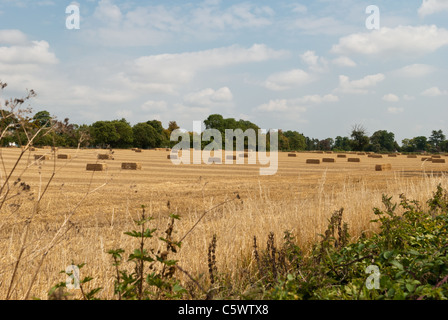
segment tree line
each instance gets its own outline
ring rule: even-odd
[[[124,118],[110,121],[97,121],[89,125],[70,124],[68,117],[62,121],[54,119],[48,111],[40,111],[31,116],[19,119],[5,110],[1,110],[0,125],[2,129],[9,127],[1,142],[4,147],[13,144],[22,145],[26,140],[26,132],[16,129],[15,124],[25,121],[31,130],[45,127],[52,128],[48,132],[44,131],[34,139],[34,146],[43,146],[50,145],[60,147],[121,148],[140,148],[144,149],[173,147],[178,141],[170,141],[171,133],[179,127],[175,121],[170,121],[166,129],[159,120],[150,120],[132,125]],[[421,136],[402,140],[400,145],[396,142],[394,133],[386,130],[379,130],[369,136],[366,129],[360,125],[354,125],[348,136],[338,136],[321,140],[309,137],[297,131],[290,130],[286,131],[278,130],[278,148],[282,151],[360,151],[383,152],[448,152],[448,141],[442,130],[433,130],[430,137]],[[206,129],[217,129],[224,137],[226,129],[240,129],[244,132],[250,128],[258,132],[259,126],[247,120],[237,120],[233,118],[226,118],[218,114],[211,114],[204,122]],[[202,141],[202,147],[210,143],[210,141]],[[189,132],[191,142],[195,133]],[[246,138],[245,147],[249,144]],[[270,138],[266,138],[267,144]],[[270,132],[265,133],[268,137]]]

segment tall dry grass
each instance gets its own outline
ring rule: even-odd
[[[331,213],[344,207],[344,221],[348,223],[351,236],[356,238],[363,232],[375,232],[375,226],[369,222],[374,218],[372,207],[381,207],[382,194],[393,195],[397,201],[399,194],[404,193],[409,198],[423,201],[432,195],[438,184],[446,185],[446,175],[426,175],[417,179],[408,179],[397,173],[388,180],[385,187],[373,187],[365,178],[347,179],[337,188],[328,180],[325,170],[310,190],[309,181],[297,180],[297,185],[284,191],[280,200],[269,183],[260,182],[249,192],[240,192],[241,198],[230,201],[234,195],[228,195],[229,201],[204,215],[204,212],[221,202],[209,194],[207,182],[201,188],[201,199],[187,209],[180,210],[172,205],[165,207],[157,203],[148,202],[148,213],[155,218],[153,225],[159,229],[161,237],[169,221],[168,216],[171,211],[181,215],[181,220],[175,228],[174,239],[178,240],[184,237],[182,247],[177,257],[171,257],[179,260],[179,265],[191,275],[201,278],[207,284],[208,265],[207,254],[210,243],[216,234],[216,266],[218,274],[225,274],[235,287],[244,285],[241,279],[242,274],[255,263],[252,256],[253,236],[262,241],[272,232],[279,240],[287,229],[296,235],[301,247],[306,248],[319,239],[319,234],[324,232]],[[41,202],[39,214],[35,216],[28,232],[26,244],[24,249],[24,226],[28,218],[26,212],[32,212],[33,207],[24,200],[20,210],[10,214],[0,231],[1,244],[0,295],[4,299],[15,270],[17,274],[9,298],[16,299],[36,297],[45,299],[49,288],[56,283],[65,280],[65,275],[58,273],[72,263],[87,263],[82,270],[81,277],[89,275],[95,279],[88,286],[104,288],[98,297],[105,299],[113,298],[114,270],[111,263],[111,257],[106,253],[108,249],[122,248],[130,252],[137,244],[122,232],[135,229],[134,219],[138,217],[140,203],[135,203],[134,186],[130,185],[128,191],[122,193],[122,206],[111,212],[102,210],[94,200],[85,199],[73,199],[68,193],[63,199],[53,196]],[[156,239],[147,242],[148,247],[162,249],[162,244]],[[19,268],[15,268],[18,256],[23,251]],[[179,272],[179,277],[188,282],[188,277]],[[174,199],[183,195],[177,194],[166,194]],[[99,187],[91,186],[86,196]],[[97,190],[99,198],[106,189]],[[80,292],[72,291],[78,297]]]

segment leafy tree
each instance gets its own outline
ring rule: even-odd
[[[139,123],[135,125],[132,128],[134,140],[134,146],[136,147],[145,149],[150,148],[154,148],[160,144],[160,136],[158,132],[152,126],[147,123]]]
[[[295,131],[285,131],[284,136],[288,138],[289,147],[291,150],[295,150],[297,151],[306,149],[306,141],[305,137],[301,134]]]
[[[211,114],[205,121],[204,119],[204,123],[206,127],[206,129],[216,129],[220,131],[223,135],[225,133],[225,129],[226,129],[223,116],[218,114]]]
[[[359,125],[354,125],[352,129],[351,136],[352,140],[351,141],[352,149],[355,151],[362,151],[368,146],[369,142],[369,138],[366,134],[366,130],[363,126]]]
[[[371,150],[375,152],[386,151],[392,152],[396,150],[395,137],[394,133],[386,131],[387,130],[379,130],[374,133],[370,138],[371,148]]]
[[[171,135],[171,132],[177,129],[181,129],[180,128],[177,124],[176,121],[170,121],[168,127],[168,129],[167,129]]]
[[[335,150],[344,151],[351,151],[351,147],[350,140],[348,137],[345,137],[337,136],[335,140],[334,147]]]
[[[437,130],[433,130],[432,133],[432,135],[430,136],[428,141],[431,146],[431,151],[436,152],[440,152],[442,143],[445,141],[446,137],[443,133],[443,131],[441,130],[435,131]]]
[[[33,122],[36,126],[41,127],[45,127],[43,126],[49,127],[51,126],[51,122],[52,118],[49,112],[44,110],[36,113],[33,117]]]
[[[129,123],[123,118],[120,120],[116,120],[112,121],[112,122],[119,137],[115,142],[111,144],[111,147],[120,148],[127,148],[132,146],[133,138],[133,133],[132,128]]]
[[[414,149],[414,151],[427,151],[428,149],[428,140],[427,138],[423,136],[418,136],[420,137],[416,137],[411,140],[411,144],[413,145]]]
[[[109,121],[98,121],[93,123],[91,127],[91,135],[93,139],[94,144],[104,146],[110,145],[110,146],[114,145],[118,141],[120,137],[113,123]]]
[[[279,130],[278,133],[278,147],[280,151],[285,151],[290,150],[289,140],[284,134],[282,130]]]
[[[330,151],[332,148],[334,144],[334,140],[331,138],[326,138],[328,139],[321,140],[319,141],[318,146],[319,150],[326,151]]]

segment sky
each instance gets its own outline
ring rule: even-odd
[[[79,0],[75,2],[56,0],[0,0],[0,81],[8,83],[0,99],[24,96],[27,89],[34,89],[38,95],[29,104],[34,111],[46,110],[59,119],[69,118],[71,123],[90,124],[99,120],[127,119],[132,125],[157,118],[165,127],[174,119],[182,129],[192,130],[194,121],[203,121],[211,114],[217,113],[229,118],[249,120],[263,129],[295,130],[309,137],[320,139],[348,136],[354,125],[362,125],[370,135],[380,129],[394,132],[397,141],[418,136],[430,136],[432,131],[441,129],[448,135],[448,0],[386,0],[248,1],[174,1]],[[79,29],[66,27],[74,24],[74,11],[65,11],[70,4],[79,7]],[[365,11],[370,4],[376,6],[379,11]]]

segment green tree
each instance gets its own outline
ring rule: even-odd
[[[98,121],[93,123],[91,127],[91,135],[93,139],[93,144],[103,146],[111,145],[110,146],[114,145],[118,141],[120,137],[113,123],[109,121]]]
[[[135,125],[132,128],[134,140],[134,146],[136,147],[145,149],[150,148],[154,148],[159,145],[160,141],[160,135],[152,126],[147,123],[139,123]]]
[[[427,137],[423,136],[419,136],[414,138],[411,140],[411,143],[414,149],[414,151],[427,151],[429,147],[428,145],[428,141]]]
[[[33,117],[33,123],[38,127],[50,127],[52,118],[49,112],[45,110],[44,110],[36,113]]]
[[[351,141],[352,149],[355,151],[362,151],[368,146],[369,142],[369,138],[366,133],[366,129],[363,126],[359,125],[354,125],[352,129],[351,136]]]
[[[305,150],[306,148],[306,141],[305,137],[301,134],[295,131],[286,131],[284,134],[285,137],[288,138],[289,148],[292,150],[300,151],[301,150]]]
[[[433,129],[432,134],[429,138],[428,141],[431,146],[431,151],[434,152],[440,152],[441,150],[442,143],[445,141],[446,137],[443,133],[442,129],[437,131]]]
[[[324,151],[330,151],[332,148],[334,144],[334,140],[331,138],[326,138],[328,139],[320,140],[318,144],[318,149]]]
[[[350,140],[348,137],[345,137],[337,136],[335,140],[334,147],[335,150],[342,151],[351,151],[351,147]]]
[[[133,140],[133,133],[132,128],[129,123],[123,118],[120,120],[116,120],[112,121],[112,125],[113,124],[118,135],[118,139],[113,143],[112,142],[111,147],[118,148],[127,148],[132,146]]]
[[[375,152],[387,151],[391,152],[395,151],[396,147],[395,141],[395,137],[394,133],[386,131],[387,130],[379,130],[374,133],[370,138],[371,150]]]

